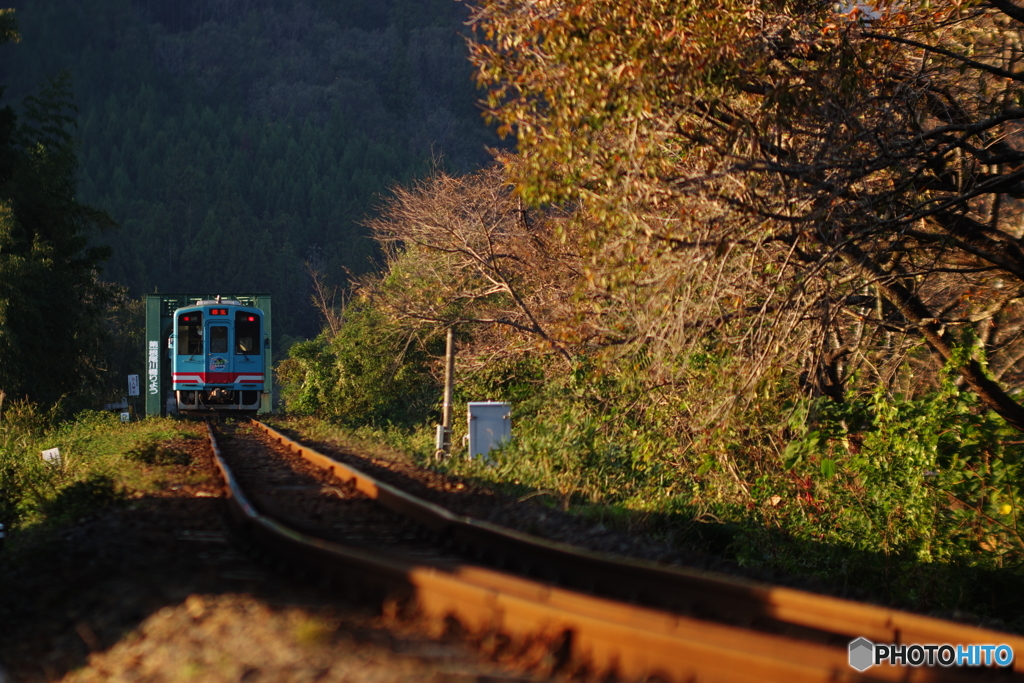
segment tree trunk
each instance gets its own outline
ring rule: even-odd
[[[867,276],[882,295],[900,311],[904,318],[918,327],[922,335],[933,350],[947,362],[954,358],[954,350],[944,336],[941,328],[932,313],[916,295],[894,279],[892,274],[886,271],[856,246],[849,245],[840,249],[840,254],[845,262]],[[986,408],[990,409],[1002,417],[1018,431],[1024,432],[1024,407],[1016,401],[996,382],[987,376],[981,364],[973,357],[958,366],[956,370]]]

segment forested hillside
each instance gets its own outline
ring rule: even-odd
[[[8,84],[7,100],[16,105],[48,76],[70,68],[78,114],[80,200],[104,209],[123,227],[103,237],[113,250],[102,278],[126,284],[134,295],[155,291],[270,291],[274,296],[276,333],[309,337],[317,331],[305,262],[311,262],[335,282],[370,268],[374,250],[359,223],[388,186],[423,173],[439,157],[448,168],[465,171],[487,160],[485,145],[496,143],[479,115],[462,35],[465,7],[449,0],[410,0],[345,2],[276,0],[156,2],[145,0],[59,0],[55,2],[15,2],[22,42],[0,48],[0,83]]]

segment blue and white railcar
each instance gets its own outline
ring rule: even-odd
[[[179,412],[213,412],[226,411],[255,412],[259,410],[266,380],[264,373],[264,354],[269,352],[269,338],[266,334],[261,310],[234,300],[218,299],[197,301],[195,305],[176,309],[170,341],[172,364],[172,385]]]

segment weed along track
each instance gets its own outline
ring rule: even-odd
[[[380,596],[389,615],[420,618],[434,633],[460,633],[494,657],[541,673],[595,680],[722,681],[927,681],[999,679],[1024,681],[1024,667],[1017,662],[1001,668],[978,668],[874,665],[861,672],[851,666],[848,644],[858,636],[879,644],[1005,644],[1024,654],[1022,638],[881,608],[721,576],[617,558],[540,539],[458,515],[414,497],[295,442],[267,426],[255,423],[209,430],[217,462],[227,484],[232,515],[259,552],[295,568],[331,578],[356,591]]]

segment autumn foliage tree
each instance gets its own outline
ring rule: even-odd
[[[386,277],[365,280],[374,297],[396,316],[413,324],[443,327],[470,325],[480,334],[481,328],[499,328],[522,340],[511,347],[533,346],[569,359],[574,339],[564,329],[577,312],[572,298],[582,270],[580,254],[574,242],[557,239],[558,216],[527,208],[508,180],[503,167],[493,166],[459,178],[440,171],[407,187],[396,187],[378,215],[366,223],[385,255]]]
[[[852,377],[895,383],[908,361],[929,369],[950,366],[983,403],[1019,429],[1024,429],[1024,410],[1007,388],[1021,370],[1024,278],[1023,224],[1018,202],[1024,193],[1022,29],[1024,10],[1007,0],[886,3],[837,15],[831,3],[679,0],[541,0],[480,0],[473,11],[473,58],[490,116],[516,137],[523,162],[514,170],[523,197],[533,204],[578,202],[587,208],[596,256],[590,262],[590,278],[623,305],[606,307],[607,339],[669,356],[719,339],[748,370],[737,389],[748,389],[771,368],[800,367],[810,389],[841,399]]]

